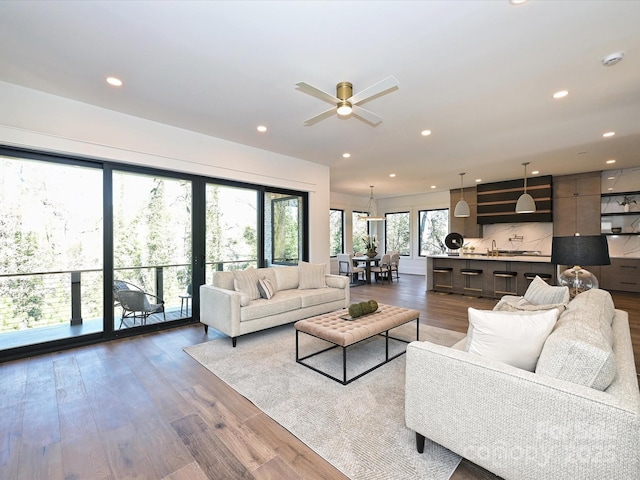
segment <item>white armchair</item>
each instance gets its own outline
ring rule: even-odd
[[[339,271],[339,275],[349,276],[351,280],[351,284],[358,284],[360,275],[362,274],[362,282],[364,282],[365,269],[360,267],[355,267],[353,264],[353,259],[351,254],[338,254],[337,256]]]

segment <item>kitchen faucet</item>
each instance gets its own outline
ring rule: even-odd
[[[495,238],[493,241],[492,239],[491,256],[498,256],[497,244],[496,243]]]

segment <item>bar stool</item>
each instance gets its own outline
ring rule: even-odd
[[[552,280],[552,275],[547,273],[526,272],[524,275],[525,279],[530,282],[531,281],[537,276],[539,277],[547,283],[550,283],[550,280]]]
[[[434,281],[434,290],[438,291],[437,290],[441,288],[446,288],[450,290],[445,293],[450,293],[453,289],[453,275],[452,273],[454,268],[450,267],[433,267]],[[436,283],[438,282],[436,274],[448,274],[448,283]]]
[[[466,294],[468,292],[472,292],[478,294],[479,297],[482,297],[483,293],[482,282],[480,284],[482,288],[471,287],[471,277],[480,277],[484,271],[481,269],[474,269],[468,268],[470,269],[460,269],[461,274],[465,276],[465,283],[463,289],[463,294]]]
[[[503,271],[497,270],[493,272],[494,280],[494,298],[497,298],[498,295],[517,295],[517,272],[509,271]],[[499,278],[505,278],[505,290],[497,290],[496,285],[496,280]],[[515,288],[512,288],[514,282],[515,284]],[[508,286],[511,290],[506,290]],[[515,280],[515,282],[512,281]]]

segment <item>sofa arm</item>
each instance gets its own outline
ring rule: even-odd
[[[325,282],[328,287],[337,288],[345,290],[345,308],[348,308],[350,301],[350,281],[349,277],[345,276],[326,274],[325,277]]]
[[[409,428],[496,474],[505,478],[531,479],[584,478],[640,478],[637,446],[640,441],[639,413],[634,403],[607,393],[526,371],[483,357],[426,342],[413,342],[407,347],[405,414],[406,423]]]
[[[200,288],[200,322],[210,326],[233,338],[240,336],[240,301],[241,293],[234,291],[216,287],[209,285],[202,285]]]

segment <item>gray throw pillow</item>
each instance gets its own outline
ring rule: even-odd
[[[570,299],[570,294],[567,286],[550,286],[543,280],[540,277],[536,276],[529,286],[524,295],[525,299],[532,304],[537,305],[552,305],[559,304],[566,305]]]

